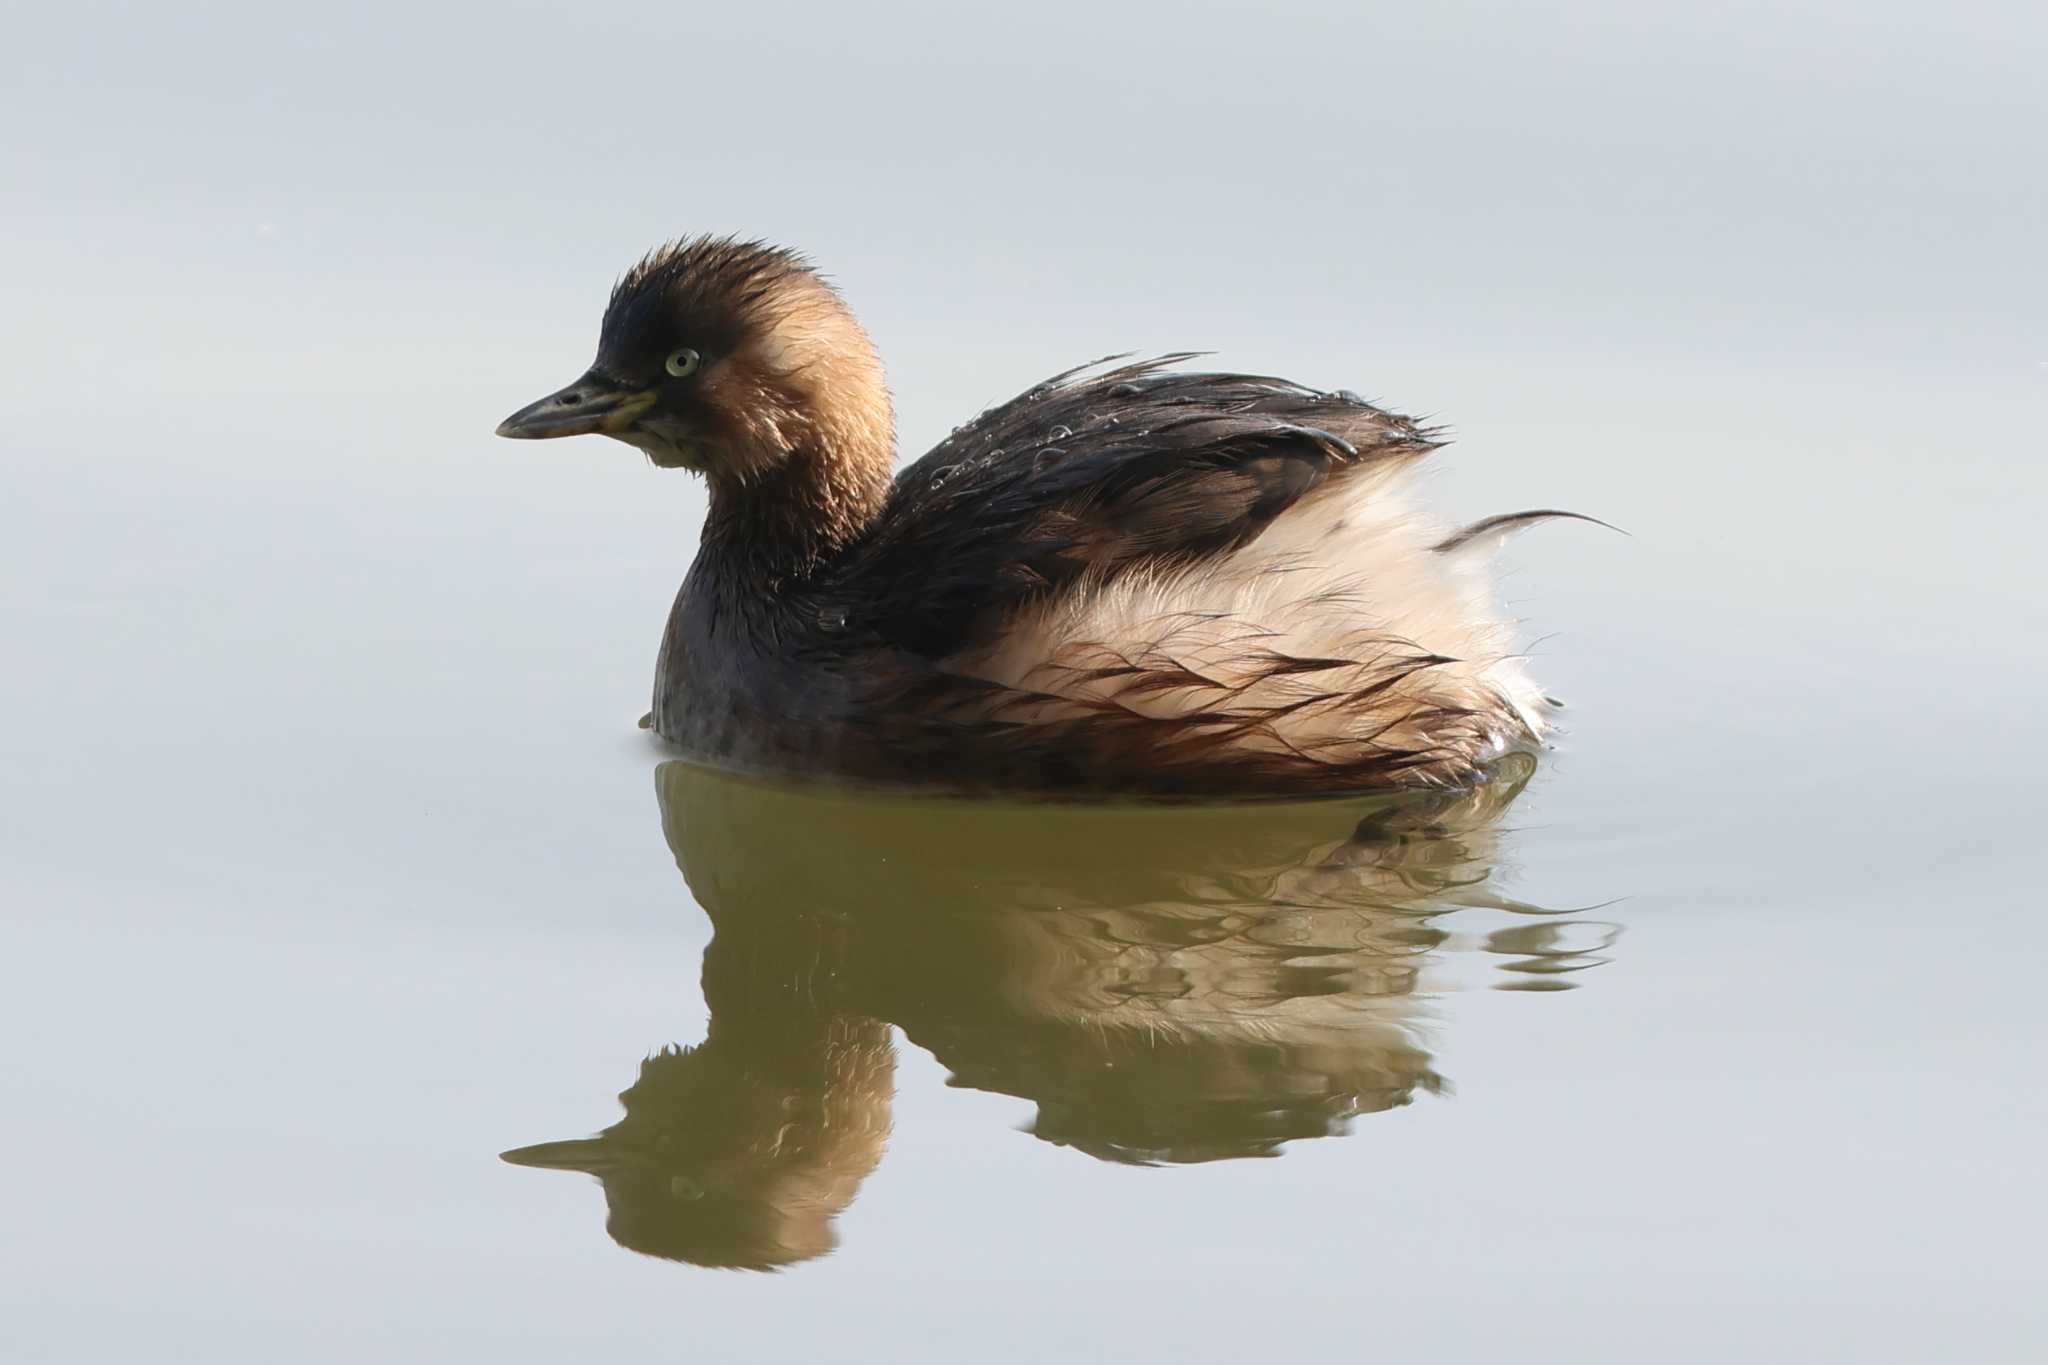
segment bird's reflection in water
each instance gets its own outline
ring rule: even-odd
[[[1486,787],[1465,794],[1295,804],[1132,808],[1024,806],[891,798],[767,785],[672,761],[656,774],[665,832],[691,890],[715,926],[702,966],[709,1025],[702,1044],[655,1054],[620,1098],[626,1117],[596,1137],[509,1151],[514,1164],[593,1172],[604,1184],[611,1236],[630,1249],[702,1265],[768,1267],[813,1258],[834,1246],[833,1221],[880,1159],[891,1119],[894,1026],[949,1068],[957,1084],[1032,1100],[1035,1136],[1114,1162],[1146,1164],[1275,1155],[1285,1141],[1343,1132],[1350,1118],[1399,1106],[1444,1084],[1416,1035],[1447,933],[1431,920],[1463,906],[1527,912],[1488,888],[1500,817],[1534,766],[1513,758]],[[1612,939],[1612,926],[1527,919],[1482,941],[1522,983],[1556,984]]]

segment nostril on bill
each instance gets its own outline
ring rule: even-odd
[[[558,404],[562,406],[574,406],[582,400],[579,392],[570,392],[561,395],[558,399]]]

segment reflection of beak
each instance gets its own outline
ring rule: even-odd
[[[617,434],[629,429],[640,415],[657,400],[655,390],[629,390],[592,370],[561,389],[513,413],[496,428],[496,435],[518,439],[541,439],[590,433]]]
[[[602,1138],[588,1138],[535,1144],[501,1153],[501,1160],[523,1167],[578,1171],[600,1176],[622,1164],[618,1154],[611,1150]]]

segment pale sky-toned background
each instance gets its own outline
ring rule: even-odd
[[[1387,1346],[1441,1359],[1807,1358],[2037,1360],[2047,1347],[2037,1288],[2041,924],[2029,891],[2040,830],[2048,375],[2048,9],[2030,3],[1823,5],[704,5],[14,6],[0,58],[0,658],[0,1023],[16,1177],[0,1204],[0,1352],[11,1360],[560,1357],[686,1335],[675,1356],[913,1358],[1219,1359]],[[1515,549],[1506,588],[1573,729],[1521,811],[1516,890],[1561,904],[1628,896],[1616,959],[1570,996],[1457,996],[1437,1051],[1460,1096],[1361,1121],[1359,1135],[1201,1172],[1119,1173],[1013,1133],[1019,1106],[945,1088],[931,1059],[905,1048],[895,1150],[842,1224],[842,1253],[772,1280],[713,1276],[625,1256],[603,1240],[595,1190],[495,1164],[497,1148],[597,1128],[646,1047],[698,1036],[695,956],[706,932],[664,851],[636,733],[661,620],[693,546],[702,490],[613,444],[497,442],[497,419],[583,369],[610,279],[656,240],[702,229],[759,235],[808,250],[842,286],[887,359],[907,454],[1041,376],[1108,351],[1213,348],[1220,363],[1358,391],[1453,429],[1433,488],[1449,515],[1563,505],[1628,528],[1546,527]]]

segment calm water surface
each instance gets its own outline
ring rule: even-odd
[[[2048,1361],[2045,837],[2048,448],[2046,9],[2038,4],[1372,6],[1283,1],[1229,17],[1164,2],[1011,6],[275,4],[15,6],[0,96],[0,814],[0,1365],[648,1360],[933,1363]],[[611,443],[494,441],[499,417],[585,365],[608,279],[656,238],[701,229],[763,233],[817,254],[880,342],[909,455],[986,403],[1105,350],[1221,347],[1220,365],[1354,389],[1453,429],[1428,494],[1449,519],[1562,507],[1626,527],[1543,526],[1509,547],[1502,593],[1568,723],[1553,752],[1461,800],[1157,808],[1014,806],[762,786],[687,767],[636,733],[661,625],[695,543],[701,489]]]
[[[1573,721],[1557,752],[1466,799],[1147,809],[985,805],[762,786],[673,762],[632,729],[652,635],[690,541],[692,490],[601,449],[509,454],[451,426],[448,453],[352,465],[303,448],[272,465],[195,444],[167,458],[84,459],[80,438],[49,425],[14,464],[9,543],[63,572],[12,604],[6,816],[9,1183],[0,1325],[7,1360],[551,1358],[618,1351],[728,1360],[1203,1360],[1410,1350],[1428,1359],[1726,1359],[1743,1350],[1819,1359],[2031,1359],[2048,1334],[2039,1282],[2043,924],[2033,883],[2040,828],[2039,609],[2017,586],[2040,556],[2015,533],[2043,486],[1995,443],[1937,475],[1913,462],[1920,431],[1799,432],[1733,457],[1701,485],[1631,475],[1622,457],[1684,403],[1659,395],[1597,443],[1519,474],[1482,434],[1438,492],[1450,504],[1517,505],[1540,473],[1635,532],[1554,535],[1519,550],[1508,596],[1556,632],[1538,663]],[[1908,558],[1884,548],[1939,498],[1972,499]],[[1823,489],[1856,488],[1861,520],[1800,537]]]
[[[2048,681],[2048,272],[2042,269],[2048,8],[2022,4],[1367,6],[1287,0],[1228,15],[1166,4],[915,5],[95,5],[14,7],[0,113],[0,1105],[0,1364],[668,1361],[1248,1365],[1252,1362],[2040,1362],[2048,1359],[2047,914],[2040,903]],[[878,339],[908,455],[1040,377],[1109,350],[1221,346],[1219,365],[1359,391],[1454,429],[1427,493],[1449,519],[1568,507],[1628,529],[1546,525],[1510,546],[1502,588],[1568,727],[1541,762],[1464,799],[1151,809],[993,805],[763,786],[680,765],[637,732],[662,620],[694,547],[702,491],[607,442],[502,443],[492,425],[587,362],[607,282],[655,239],[700,229],[764,234],[817,253]]]

